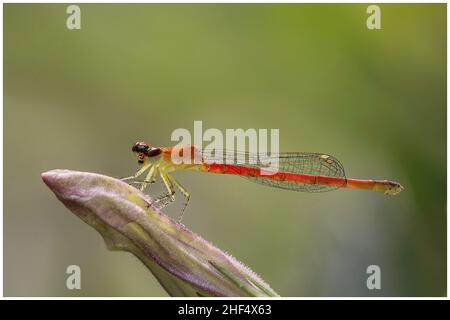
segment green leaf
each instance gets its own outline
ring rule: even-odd
[[[101,233],[108,248],[112,250],[123,250],[131,252],[142,261],[155,276],[166,291],[172,296],[279,296],[260,277],[243,264],[211,244],[182,225],[151,206],[152,198],[118,179],[98,174],[65,170],[52,170],[42,174],[43,180],[62,203],[85,222]]]

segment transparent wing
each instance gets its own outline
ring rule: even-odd
[[[278,157],[278,172],[283,172],[325,176],[341,178],[345,178],[345,172],[341,163],[334,157],[326,154],[297,152],[288,152],[270,156],[272,159]],[[256,153],[243,152],[239,151],[215,150],[204,150],[202,154],[203,161],[207,163],[215,163],[236,164],[264,170],[268,170],[268,161],[267,157],[261,156]],[[253,182],[272,187],[304,192],[323,192],[337,189],[340,186],[331,186],[315,184],[309,184],[292,181],[283,181],[267,178],[267,176],[262,175],[257,177],[249,176],[240,176]]]

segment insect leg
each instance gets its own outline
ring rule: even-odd
[[[155,177],[157,173],[157,166],[155,165],[153,165],[150,169],[145,179],[141,184],[140,190],[143,191],[148,185],[148,184],[156,182],[155,181]]]
[[[148,163],[148,164],[143,166],[133,175],[128,177],[122,178],[120,179],[123,181],[134,179],[135,179],[144,173],[148,168],[152,167],[153,164],[152,163]]]
[[[166,206],[175,200],[174,193],[175,195],[175,191],[172,183],[168,177],[166,173],[162,172],[159,170],[162,180],[168,192],[168,194],[163,195],[163,196],[156,199],[152,204],[152,205],[156,205],[160,208],[162,208]]]
[[[185,203],[183,207],[180,215],[178,219],[178,222],[181,222],[182,219],[186,208],[187,207],[190,200],[190,195],[188,191],[172,176],[168,174],[167,175],[167,176],[172,183],[179,189],[184,196],[185,198]]]

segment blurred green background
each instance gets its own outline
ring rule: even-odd
[[[81,4],[81,30],[66,29],[66,5],[5,4],[4,9],[4,294],[8,296],[167,296],[154,278],[137,259],[128,253],[107,251],[100,235],[67,210],[41,181],[40,173],[57,168],[97,172],[121,178],[135,172],[138,163],[129,149],[136,140],[144,140],[156,146],[172,145],[170,134],[175,128],[193,129],[193,120],[202,120],[204,128],[280,128],[280,150],[330,153],[342,161],[349,177],[399,180],[406,190],[395,198],[368,191],[342,190],[319,194],[298,193],[264,187],[236,177],[186,172],[173,174],[191,191],[192,199],[183,221],[188,227],[250,266],[282,296],[437,296],[446,295],[446,4],[380,5],[382,30],[367,30],[367,4],[332,5],[328,4],[107,5]],[[82,290],[67,291],[65,268],[72,263],[82,267]],[[368,291],[366,268],[373,263],[381,267],[381,290]],[[165,211],[176,217],[183,197]],[[158,193],[161,187],[156,185],[150,192]]]

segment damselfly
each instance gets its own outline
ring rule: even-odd
[[[186,200],[179,219],[181,221],[184,212],[190,200],[190,194],[170,173],[177,170],[189,170],[213,173],[237,175],[254,182],[267,186],[289,190],[305,192],[322,192],[334,190],[338,188],[351,188],[378,191],[390,195],[399,194],[403,189],[400,183],[388,180],[354,179],[346,178],[343,166],[337,159],[330,155],[318,153],[287,152],[269,156],[277,159],[278,170],[272,172],[267,169],[267,165],[262,163],[259,154],[222,150],[215,150],[213,157],[211,152],[199,151],[194,145],[171,147],[153,147],[144,142],[138,142],[133,145],[132,150],[138,158],[140,169],[132,176],[122,179],[125,180],[136,179],[148,171],[144,181],[133,181],[140,184],[140,189],[144,190],[149,184],[153,183],[159,174],[168,193],[155,200],[155,205],[162,207],[174,201],[175,189],[177,189],[185,196]],[[181,156],[188,151],[190,161],[179,163],[173,160],[172,155],[174,151]],[[221,154],[224,161],[217,161]]]

